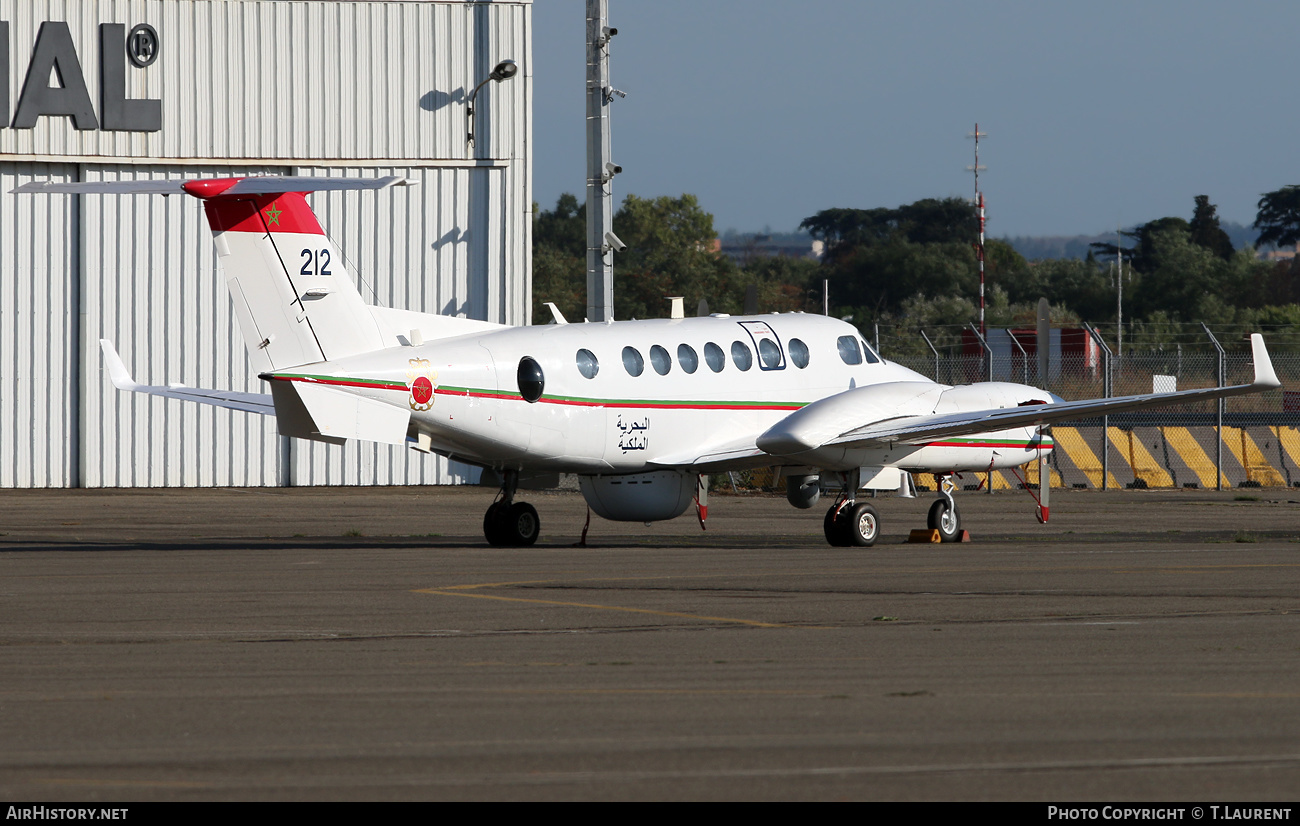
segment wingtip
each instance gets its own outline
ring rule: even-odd
[[[1262,335],[1255,333],[1250,335],[1255,374],[1253,386],[1261,389],[1281,387],[1281,383],[1275,371],[1265,345]]]
[[[128,370],[116,351],[111,341],[107,339],[100,339],[100,344],[109,373],[110,380],[117,389],[127,391],[134,391],[139,385],[132,378]]]

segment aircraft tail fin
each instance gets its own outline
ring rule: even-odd
[[[303,195],[312,191],[375,189],[415,183],[395,176],[367,179],[262,176],[245,178],[84,182],[79,183],[33,182],[14,191],[89,194],[189,194],[204,201],[204,206],[241,330],[254,368],[261,372],[338,359],[388,346],[383,330],[353,284],[336,244],[326,235]]]
[[[202,199],[239,323],[254,367],[262,370],[281,369],[380,349],[386,345],[382,333],[346,271],[344,259],[334,242],[325,234],[301,191],[232,192],[237,181],[206,180],[187,184],[186,191]]]

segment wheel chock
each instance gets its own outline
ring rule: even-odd
[[[936,529],[914,529],[909,532],[908,543],[939,543],[942,541],[940,531]]]
[[[970,534],[968,530],[962,530],[959,534],[956,540],[958,542],[970,542],[971,538]]]

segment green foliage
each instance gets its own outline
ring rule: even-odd
[[[1231,240],[1226,232],[1221,228],[1215,206],[1210,203],[1207,195],[1199,195],[1194,198],[1195,203],[1194,214],[1189,226],[1191,241],[1225,260],[1231,259],[1234,251]]]
[[[1291,185],[1263,195],[1257,205],[1258,211],[1253,227],[1260,231],[1256,245],[1274,244],[1280,246],[1292,245],[1300,241],[1300,186]]]
[[[748,281],[731,261],[714,251],[715,234],[711,215],[701,209],[695,196],[686,194],[676,198],[665,196],[646,200],[629,194],[614,218],[615,233],[629,246],[626,252],[615,256],[615,318],[662,318],[667,312],[666,296],[684,296],[686,308],[693,310],[701,298],[706,298],[714,311],[739,313],[743,308],[744,291]]]
[[[866,209],[835,208],[821,211],[803,221],[799,227],[827,244],[827,259],[832,261],[856,248],[907,242],[915,244],[973,243],[978,234],[978,211],[972,204],[961,198],[925,199],[893,209],[882,208]]]

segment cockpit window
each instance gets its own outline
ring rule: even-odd
[[[586,349],[579,349],[576,355],[576,362],[578,370],[585,378],[590,379],[594,378],[597,374],[599,370],[599,364],[595,355],[590,351]]]
[[[641,375],[644,369],[644,360],[641,354],[636,348],[629,346],[625,346],[622,351],[622,360],[628,374],[635,377]]]
[[[862,363],[862,354],[856,337],[851,335],[840,336],[837,341],[839,356],[845,364],[852,365],[857,365]]]
[[[731,354],[733,362],[739,370],[746,371],[751,368],[753,359],[752,352],[747,345],[737,339],[731,346]]]
[[[712,371],[716,373],[721,372],[725,365],[725,356],[720,346],[712,342],[707,342],[704,348],[705,361]]]
[[[881,360],[867,343],[864,339],[861,343],[864,353],[866,362],[870,364],[879,363]]]
[[[659,345],[655,345],[650,348],[649,354],[651,363],[656,373],[660,375],[665,375],[671,370],[671,358],[665,348]]]

